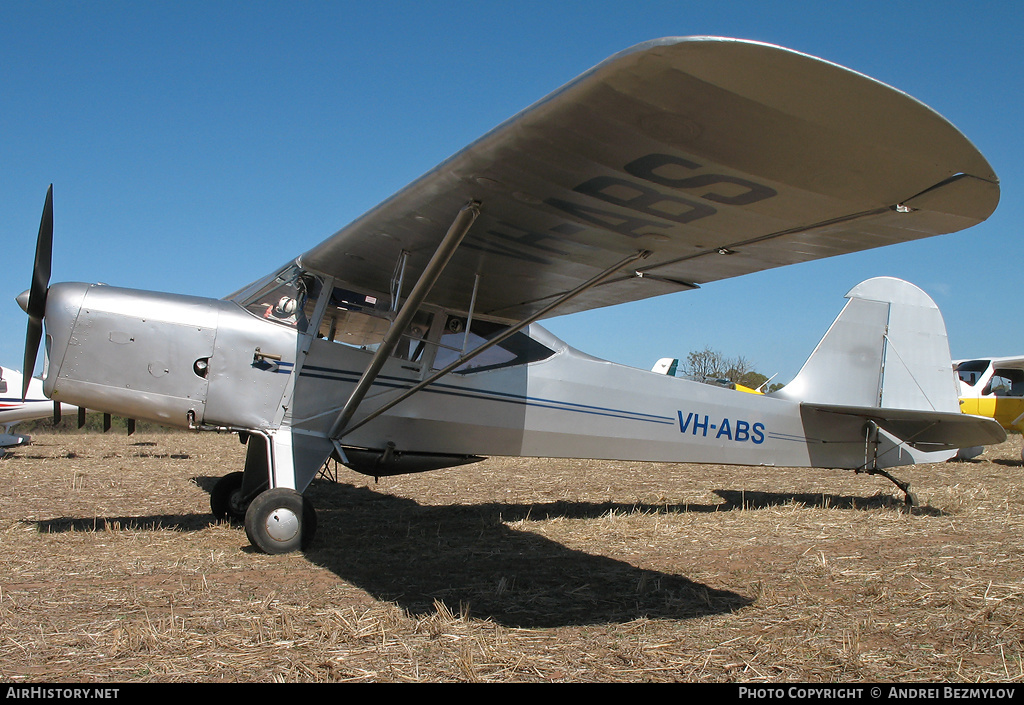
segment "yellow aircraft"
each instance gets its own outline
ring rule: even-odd
[[[954,361],[954,368],[959,380],[961,409],[964,413],[994,418],[1004,429],[1024,432],[1024,356],[1017,356]],[[1024,449],[1022,449],[1022,461],[1024,461]]]

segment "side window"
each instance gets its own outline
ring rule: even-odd
[[[1012,370],[1004,370],[1008,373],[1011,384],[1010,396],[1020,397],[1024,397],[1024,370],[1016,369]]]
[[[332,292],[321,322],[318,337],[333,342],[373,351],[382,343],[391,325],[391,311],[385,300],[374,295],[364,294],[337,287]],[[424,311],[418,311],[392,353],[392,357],[417,362],[422,358],[432,320],[434,314]]]
[[[375,296],[362,294],[337,287],[331,293],[319,330],[319,337],[331,341],[362,348],[373,348],[382,341],[390,326],[390,320],[387,316],[387,310]]]
[[[1024,396],[1024,370],[1012,369],[996,369],[984,393],[987,394],[992,393],[998,396],[1012,396],[1017,397]]]
[[[465,374],[525,364],[545,359],[555,353],[551,350],[521,331],[483,352],[454,370],[456,373]],[[501,334],[507,329],[506,325],[480,320],[473,321],[468,335],[464,330],[464,321],[460,318],[449,318],[433,363],[433,368],[439,370],[454,362],[465,353],[469,353]]]

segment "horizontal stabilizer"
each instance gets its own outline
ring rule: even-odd
[[[955,412],[944,412],[805,403],[802,408],[828,413],[859,417],[871,421],[912,447],[927,451],[948,450],[1001,443],[1006,440],[1006,432],[994,419]]]

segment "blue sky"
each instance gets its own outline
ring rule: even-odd
[[[1013,2],[627,2],[217,2],[0,0],[0,238],[4,257],[0,294],[0,364],[21,368],[26,318],[13,299],[29,285],[35,238],[46,187],[55,184],[54,281],[99,281],[121,286],[222,297],[302,253],[500,122],[608,56],[641,41],[663,36],[720,35],[770,42],[829,59],[902,89],[945,115],[977,145],[1002,179],[1002,201],[992,218],[970,231],[714,283],[695,291],[547,321],[550,330],[587,353],[634,366],[708,347],[753,361],[758,371],[790,380],[845,302],[842,295],[863,279],[884,274],[908,279],[932,295],[945,315],[953,357],[1024,354],[1021,302],[1024,90],[1024,4]]]

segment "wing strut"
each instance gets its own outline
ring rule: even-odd
[[[553,310],[591,288],[599,284],[610,276],[624,267],[650,255],[650,251],[641,250],[625,258],[574,289],[562,295],[555,301],[486,342],[410,388],[402,394],[374,411],[352,426],[347,428],[342,424],[336,423],[329,436],[338,447],[337,440],[376,418],[406,399],[476,356],[507,339],[528,325],[548,314]],[[350,413],[345,423],[352,417]],[[343,432],[337,433],[343,428]]]
[[[331,438],[349,422],[388,358],[396,346],[412,318],[480,213],[481,202],[473,200],[461,209],[401,308],[366,369],[363,373],[331,429]]]

